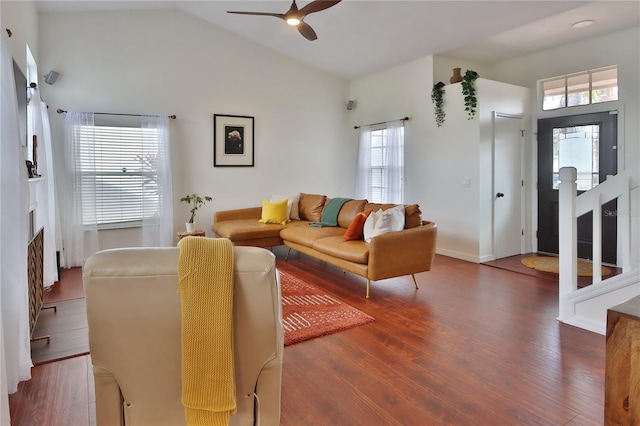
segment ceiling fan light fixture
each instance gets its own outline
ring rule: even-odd
[[[300,19],[296,17],[290,17],[286,18],[286,23],[291,26],[296,26],[300,24]]]
[[[284,13],[256,12],[246,11],[227,11],[227,13],[244,15],[265,16],[274,17],[285,21],[290,26],[296,27],[301,35],[308,40],[312,41],[317,39],[317,35],[311,26],[304,22],[303,20],[307,15],[325,10],[341,2],[341,0],[315,0],[310,2],[301,9],[299,10],[295,0],[293,0],[291,5],[288,11]]]

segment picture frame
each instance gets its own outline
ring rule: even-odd
[[[214,167],[254,167],[254,127],[255,121],[254,117],[249,116],[214,114]]]

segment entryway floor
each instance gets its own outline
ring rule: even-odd
[[[524,257],[537,256],[537,253],[528,253],[530,254],[517,255],[482,263],[484,265],[506,270],[540,278],[558,283],[559,281],[559,275],[554,273],[546,272],[527,267],[520,262]],[[592,277],[578,277],[578,289],[592,284]],[[613,267],[608,267],[613,271],[611,276],[619,274],[623,271],[619,268]],[[602,278],[608,278],[609,276]]]

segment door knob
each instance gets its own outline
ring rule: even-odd
[[[499,192],[496,194],[496,198],[499,198],[504,197],[504,194]]]

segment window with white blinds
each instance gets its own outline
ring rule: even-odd
[[[389,184],[390,162],[389,160],[391,152],[391,148],[387,137],[388,130],[385,128],[371,131],[371,146],[370,185],[369,201],[375,203],[387,203],[386,195],[388,191]],[[404,136],[403,138],[404,128],[399,130],[402,132],[400,149],[403,150],[403,146]],[[401,176],[405,174],[402,171]]]
[[[149,128],[102,126],[78,126],[73,130],[78,133],[81,149],[78,159],[81,179],[83,224],[97,223],[100,228],[119,228],[140,226],[143,219],[155,217],[157,212],[161,195],[158,187],[157,164],[161,129]]]

